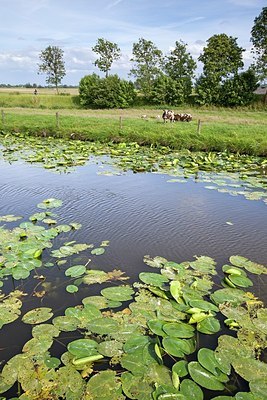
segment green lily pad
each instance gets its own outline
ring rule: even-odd
[[[98,374],[91,377],[87,384],[86,389],[86,397],[89,399],[95,400],[99,399],[108,400],[116,399],[120,400],[124,400],[126,398],[122,394],[122,388],[121,383],[117,376],[115,372],[110,370],[105,371],[100,371]]]
[[[174,356],[179,357],[183,357],[185,353],[186,355],[190,354],[192,351],[192,347],[190,342],[186,340],[168,336],[168,337],[162,339],[162,344],[167,353]]]
[[[74,293],[78,292],[79,289],[78,288],[76,285],[67,285],[66,287],[66,291],[70,293]]]
[[[219,320],[213,317],[209,317],[205,319],[199,322],[198,322],[196,327],[199,332],[206,334],[214,334],[218,332],[221,329]]]
[[[249,296],[241,290],[236,288],[223,288],[225,289],[220,289],[214,292],[210,297],[212,301],[216,304],[230,303],[234,305],[238,305],[243,303],[249,300]]]
[[[163,325],[163,331],[168,335],[172,337],[183,338],[190,338],[194,336],[195,330],[193,326],[182,322],[171,322],[173,323],[168,323]]]
[[[229,278],[233,284],[234,283],[236,286],[245,287],[253,286],[253,282],[248,278],[244,276],[238,276],[230,274],[229,277]]]
[[[57,316],[59,317],[55,317],[52,321],[55,327],[61,331],[65,332],[74,331],[76,330],[79,324],[79,320],[76,318],[72,316]]]
[[[244,268],[248,271],[252,273],[260,275],[261,274],[267,274],[267,268],[264,266],[260,264],[256,263],[253,262],[244,257],[236,255],[237,256],[231,256],[230,258],[230,262],[234,265],[238,267]]]
[[[65,271],[65,275],[68,276],[75,278],[80,276],[84,274],[86,270],[86,267],[83,265],[76,265],[71,267],[70,267]]]
[[[211,349],[205,348],[201,348],[198,352],[198,361],[205,369],[209,371],[214,375],[215,375],[218,380],[222,382],[226,382],[229,380],[228,379],[227,375],[222,372],[224,371],[221,371],[221,368],[219,363],[215,357],[215,353]]]
[[[22,321],[27,324],[38,324],[46,321],[50,319],[53,315],[52,309],[51,308],[43,307],[39,307],[41,308],[36,308],[28,312],[22,317]]]
[[[117,332],[119,328],[119,324],[116,320],[111,318],[106,317],[104,318],[98,318],[94,320],[92,320],[87,324],[87,328],[91,330],[93,332],[97,334],[104,335],[115,333]]]
[[[61,206],[62,205],[62,201],[58,199],[53,198],[49,198],[44,200],[36,206],[39,208],[44,209],[56,208]]]
[[[224,385],[219,381],[217,379],[213,374],[201,366],[198,362],[193,361],[188,364],[188,368],[190,375],[195,382],[201,386],[207,389],[212,390],[224,390]]]
[[[147,321],[147,324],[150,330],[157,335],[162,336],[166,336],[166,332],[164,332],[163,327],[165,321],[164,321],[157,319],[153,319],[155,320],[151,320]]]
[[[139,275],[140,280],[145,283],[151,285],[158,287],[160,287],[166,283],[170,281],[165,277],[160,274],[154,273],[145,272],[141,272]]]
[[[189,379],[184,379],[181,383],[180,388],[180,392],[185,396],[186,400],[187,398],[191,400],[202,400],[204,399],[204,395],[202,389],[193,381]]]
[[[129,286],[115,286],[113,287],[109,287],[101,290],[101,294],[106,298],[109,300],[122,301],[127,301],[132,299],[132,295],[134,294],[134,290]]]
[[[188,375],[188,362],[185,360],[181,360],[177,362],[172,366],[172,371],[176,373],[179,377],[184,377]]]
[[[91,251],[91,254],[96,255],[102,255],[105,251],[106,250],[102,247],[98,248],[96,248]]]
[[[96,341],[89,339],[77,339],[77,340],[70,342],[67,346],[68,351],[73,355],[78,358],[82,358],[98,354],[97,347],[98,349],[98,344]]]

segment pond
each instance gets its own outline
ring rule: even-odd
[[[215,260],[220,268],[228,263],[231,256],[238,255],[260,264],[266,263],[267,216],[266,211],[266,193],[262,187],[258,201],[250,201],[243,193],[237,194],[230,191],[239,186],[248,193],[258,192],[258,188],[243,189],[245,183],[224,172],[201,172],[185,175],[182,171],[177,175],[162,171],[135,173],[118,169],[107,156],[92,156],[89,162],[68,171],[57,173],[52,169],[45,169],[39,164],[29,164],[20,157],[13,162],[2,159],[0,163],[0,215],[10,215],[23,216],[21,220],[1,223],[5,228],[13,229],[34,214],[42,211],[36,206],[46,199],[62,199],[62,206],[51,210],[57,216],[51,215],[59,225],[81,224],[80,229],[72,229],[54,238],[52,251],[72,242],[94,245],[62,259],[51,259],[51,249],[44,250],[42,257],[43,264],[50,262],[55,265],[35,269],[27,279],[6,279],[2,289],[5,294],[18,289],[27,294],[23,300],[22,315],[37,307],[52,308],[54,317],[63,315],[66,308],[78,306],[85,297],[98,295],[103,288],[116,285],[129,285],[139,281],[140,272],[151,272],[151,267],[143,260],[148,254],[152,260],[158,256],[179,264],[185,261],[194,261],[196,257],[206,256]],[[24,345],[31,337],[32,326],[24,324],[19,317],[14,323],[4,325],[0,332],[0,353],[3,364],[20,352]],[[81,282],[76,282],[79,290],[71,293],[65,289],[76,280],[66,276],[65,271],[73,265],[85,265],[94,270],[110,271],[121,270],[130,278],[126,281],[97,283],[89,286]],[[267,275],[253,275],[248,273],[254,284],[253,289],[248,288],[266,304],[267,300]],[[62,338],[62,344],[81,336],[81,329],[77,335],[73,332],[64,332]],[[57,342],[54,346],[54,355],[59,358],[64,351]],[[206,391],[205,398],[212,398],[211,390],[220,390],[215,384],[214,389],[203,386]],[[214,278],[216,285],[220,285],[222,273]],[[17,388],[7,391],[7,396],[15,396]],[[150,398],[127,393],[130,398]],[[103,253],[92,253],[92,248],[103,249]],[[207,347],[207,339],[203,336],[203,343]],[[117,399],[123,399],[120,391]],[[229,190],[220,190],[226,186]],[[58,398],[65,398],[62,393]],[[32,399],[36,397],[24,397]]]

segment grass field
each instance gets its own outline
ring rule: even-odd
[[[175,112],[190,112],[193,117],[193,121],[189,123],[183,122],[168,123],[164,124],[161,118],[162,108],[143,107],[130,109],[94,110],[90,109],[86,110],[79,107],[78,96],[70,94],[56,95],[44,92],[48,89],[37,95],[26,93],[13,94],[9,91],[0,92],[0,130],[4,133],[20,133],[34,135],[52,136],[104,142],[127,142],[134,141],[144,145],[162,145],[177,149],[182,149],[210,151],[228,151],[263,156],[267,156],[267,114],[265,110],[259,111],[244,109],[224,109],[214,108],[210,109],[186,107],[175,108]]]

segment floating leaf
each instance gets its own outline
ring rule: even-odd
[[[127,301],[132,299],[132,295],[134,294],[134,290],[129,286],[117,286],[113,287],[109,287],[101,290],[101,294],[109,300],[122,301]]]
[[[197,330],[202,333],[207,334],[212,334],[217,333],[220,329],[220,323],[217,319],[212,317],[209,317],[197,323]]]
[[[53,321],[52,321],[56,328],[60,330],[65,332],[74,331],[77,329],[79,322],[80,321],[76,318],[72,316],[58,316],[53,319]]]
[[[261,264],[255,263],[242,256],[235,255],[237,256],[231,256],[230,259],[229,259],[232,264],[238,267],[244,268],[248,271],[255,274],[267,274],[267,268]]]
[[[81,358],[90,356],[98,354],[97,347],[98,349],[98,344],[96,341],[89,339],[77,339],[77,340],[70,342],[67,347],[68,351],[77,358]]]
[[[253,282],[248,278],[244,276],[238,276],[230,274],[229,277],[229,278],[233,284],[234,283],[236,286],[245,287],[253,286]]]
[[[174,322],[172,323],[168,323],[163,325],[163,331],[168,335],[173,337],[182,338],[190,338],[194,336],[194,334],[195,330],[193,326],[182,322]]]
[[[118,322],[114,319],[110,318],[97,318],[97,319],[90,321],[87,325],[88,329],[97,334],[103,335],[108,334],[116,333],[118,330],[119,326]]]
[[[96,255],[100,255],[104,253],[105,251],[106,250],[102,247],[98,248],[96,248],[91,251],[91,254]]]
[[[207,389],[212,390],[224,390],[224,385],[220,382],[218,381],[214,375],[204,368],[197,362],[191,361],[188,365],[188,369],[191,376],[194,381],[201,386]]]
[[[62,201],[58,199],[53,198],[49,198],[44,200],[40,203],[38,204],[37,205],[38,208],[47,209],[60,207],[62,205]]]
[[[216,376],[217,379],[222,382],[226,382],[229,380],[228,379],[227,375],[223,374],[219,363],[215,357],[215,353],[211,349],[205,348],[201,348],[198,352],[198,362],[206,369]]]
[[[164,332],[163,327],[163,326],[165,322],[161,320],[157,319],[153,319],[155,320],[151,320],[147,321],[147,324],[150,330],[157,335],[162,336],[166,336],[166,332]]]
[[[193,351],[192,350],[190,343],[186,340],[181,339],[172,337],[167,337],[162,339],[162,344],[167,353],[174,356],[183,358],[184,354],[189,354]]]
[[[187,398],[185,399],[196,400],[202,400],[204,399],[204,395],[200,387],[193,381],[189,379],[184,379],[181,384],[180,387],[180,392]]]
[[[78,288],[76,285],[67,285],[66,287],[66,291],[69,293],[74,293],[78,292],[79,289]]]
[[[230,303],[234,305],[238,305],[243,303],[249,300],[249,296],[241,290],[239,289],[226,288],[224,289],[220,289],[214,292],[210,297],[212,301],[216,304]]]
[[[188,362],[185,360],[181,360],[177,362],[172,366],[172,371],[178,373],[176,374],[180,377],[184,377],[188,375]]]
[[[84,274],[86,270],[86,267],[83,265],[77,265],[70,267],[65,271],[65,275],[67,276],[74,277],[72,278],[78,277]]]
[[[43,307],[39,307],[41,308],[36,308],[28,312],[22,317],[22,321],[25,323],[30,324],[38,324],[44,322],[48,320],[53,316],[52,310],[51,308]]]
[[[139,276],[140,280],[145,283],[151,285],[158,287],[160,287],[165,283],[169,282],[169,280],[165,277],[160,274],[155,273],[143,272],[139,274]]]

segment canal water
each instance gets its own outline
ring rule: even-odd
[[[206,255],[215,259],[219,267],[229,262],[230,255],[240,255],[258,263],[266,264],[267,256],[267,207],[263,201],[250,201],[241,196],[234,196],[205,188],[206,184],[195,179],[187,179],[185,183],[171,182],[168,174],[138,173],[105,174],[105,165],[97,158],[94,163],[78,167],[70,173],[57,173],[19,161],[12,163],[0,161],[0,215],[14,214],[23,216],[22,221],[28,219],[31,214],[42,211],[35,206],[46,198],[55,198],[63,200],[63,206],[54,210],[58,223],[67,224],[71,222],[82,223],[81,229],[61,235],[53,242],[56,249],[65,242],[74,240],[78,243],[91,243],[98,248],[103,240],[109,240],[109,245],[102,256],[92,256],[89,249],[73,257],[67,265],[49,269],[43,268],[39,273],[45,276],[48,288],[46,296],[42,298],[28,296],[23,307],[23,313],[35,307],[52,307],[55,315],[61,315],[66,307],[81,304],[81,299],[87,296],[98,294],[102,285],[81,286],[78,293],[70,294],[65,291],[67,279],[64,272],[70,265],[86,263],[91,258],[90,268],[106,270],[121,269],[129,278],[129,283],[137,282],[139,273],[143,271],[153,271],[142,261],[145,255],[164,257],[168,260],[178,262],[194,260],[194,256]],[[0,332],[1,359],[5,362],[16,353],[20,352],[23,345],[30,337],[31,327],[18,321],[3,327]],[[38,280],[29,278],[24,282],[9,280],[4,286],[5,293],[18,287],[30,295],[35,290]],[[267,303],[266,278],[260,277],[254,281],[253,292]],[[9,228],[17,224],[8,223]]]

